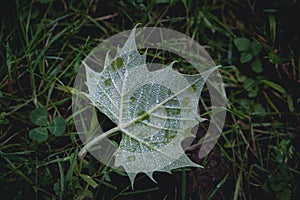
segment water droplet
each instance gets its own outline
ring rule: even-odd
[[[134,162],[136,158],[134,157],[136,156],[130,155],[132,156],[128,156],[127,159],[129,162]]]

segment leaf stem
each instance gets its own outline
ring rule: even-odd
[[[86,144],[85,145],[80,151],[78,154],[78,157],[81,159],[83,159],[85,156],[88,150],[95,145],[100,141],[114,133],[121,130],[120,129],[119,127],[115,127],[115,128],[109,130],[101,134],[94,138]]]

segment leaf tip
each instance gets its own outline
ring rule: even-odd
[[[132,30],[127,40],[122,48],[120,49],[119,54],[120,55],[122,55],[128,53],[128,52],[137,50],[137,48],[135,40],[136,28],[142,23],[137,23],[139,24],[136,24],[134,28]]]
[[[109,54],[110,54],[111,51],[109,49],[106,54],[104,65],[104,69],[108,67],[111,63],[111,59]]]
[[[196,120],[199,122],[203,122],[208,120],[208,119],[200,117],[197,113],[196,115]]]
[[[153,182],[157,183],[158,182],[154,179],[153,174],[153,172],[151,171],[152,172],[147,172],[146,174]]]
[[[135,173],[127,173],[130,180],[132,189],[134,190],[134,181],[137,174]]]

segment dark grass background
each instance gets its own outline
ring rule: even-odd
[[[156,0],[144,1],[50,0],[16,1],[0,2],[0,42],[0,184],[0,199],[264,199],[299,199],[299,165],[300,139],[299,135],[300,69],[299,60],[300,34],[298,26],[300,17],[300,2],[295,0],[267,0],[259,1],[251,0],[239,1],[235,0],[189,1]],[[154,173],[157,184],[139,173],[132,191],[127,175],[117,170],[107,168],[89,155],[82,161],[77,158],[77,152],[82,146],[74,127],[71,108],[71,91],[77,71],[82,59],[101,41],[124,30],[132,29],[137,22],[147,26],[166,27],[186,34],[193,38],[206,48],[216,63],[223,66],[220,70],[225,83],[228,100],[228,109],[225,127],[217,145],[205,159],[198,160],[198,148],[186,153],[193,161],[203,165],[204,169],[187,168],[174,170],[174,174]],[[45,107],[49,113],[49,121],[56,116],[62,116],[68,124],[67,129],[61,138],[50,136],[46,142],[38,143],[29,138],[28,133],[36,126],[29,121],[29,113],[37,107]],[[261,44],[263,48],[258,57],[262,62],[263,72],[255,73],[251,68],[251,62],[240,63],[240,53],[234,43],[236,37],[243,37]],[[193,145],[204,135],[206,123],[197,132]],[[201,99],[209,105],[208,91],[204,89]],[[83,179],[81,175],[88,175],[98,186],[92,187],[92,182]],[[205,114],[205,107],[200,105],[201,111]],[[104,126],[111,126],[106,119]],[[177,59],[171,55],[168,60]],[[265,80],[275,84],[265,84]],[[251,83],[250,89],[244,85]]]

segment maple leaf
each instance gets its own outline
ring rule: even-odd
[[[174,62],[162,69],[150,72],[147,67],[146,62],[146,52],[142,55],[138,52],[135,41],[135,27],[124,45],[112,60],[107,52],[104,68],[101,72],[96,72],[84,63],[86,74],[86,84],[88,88],[88,94],[84,93],[96,108],[97,108],[118,126],[95,137],[86,144],[79,153],[79,157],[83,157],[90,148],[96,145],[104,138],[108,137],[116,132],[122,132],[122,139],[117,150],[114,154],[116,167],[121,166],[125,169],[133,185],[135,176],[141,172],[146,173],[153,181],[153,172],[158,171],[170,172],[174,169],[188,166],[197,167],[201,166],[191,161],[186,155],[181,146],[181,142],[188,137],[195,137],[191,132],[193,127],[203,121],[204,119],[200,117],[197,111],[199,98],[203,85],[209,76],[217,67],[214,67],[200,74],[194,75],[184,75],[173,70],[172,66]]]

